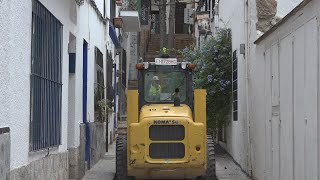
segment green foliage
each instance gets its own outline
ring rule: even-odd
[[[112,106],[112,102],[111,102],[107,99],[102,98],[102,93],[100,92],[104,90],[100,88],[96,88],[95,92],[94,101],[95,120],[96,121],[100,122],[104,122],[108,117],[108,110],[111,109]]]
[[[202,88],[207,90],[207,121],[208,131],[211,132],[216,130],[221,127],[225,126],[230,118],[230,114],[232,105],[232,59],[232,55],[231,32],[229,29],[221,29],[215,36],[208,40],[200,48],[190,47],[192,48],[187,48],[180,52],[186,60],[198,65],[195,71],[195,88]]]
[[[166,47],[162,47],[164,48],[160,49],[159,53],[161,57],[166,58],[170,57],[169,52],[169,51]]]
[[[182,51],[178,50],[173,48],[171,49],[164,47],[162,48],[158,51],[156,51],[159,55],[159,57],[163,58],[167,58],[171,57],[174,58],[180,55],[181,55]]]

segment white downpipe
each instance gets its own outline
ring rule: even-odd
[[[244,3],[244,11],[245,27],[245,31],[246,41],[245,49],[246,69],[246,107],[247,105],[246,110],[248,137],[248,149],[247,153],[248,161],[248,173],[251,177],[252,173],[252,146],[251,142],[250,123],[250,117],[249,110],[250,106],[249,105],[250,101],[249,94],[249,73],[248,68],[249,70],[249,66],[250,48],[250,38],[249,34],[250,30],[249,23],[249,12],[248,14],[249,8],[248,9],[249,4],[249,0],[245,0]]]

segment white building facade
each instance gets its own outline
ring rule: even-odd
[[[320,5],[319,1],[304,1],[290,13],[277,25],[256,41],[256,59],[251,61],[250,72],[251,81],[250,86],[250,96],[255,97],[251,102],[251,111],[250,116],[252,120],[253,172],[253,176],[258,180],[262,179],[279,180],[299,179],[304,180],[315,179],[319,179],[320,146],[319,139],[320,126],[319,125],[319,104],[320,100],[319,96],[320,88],[319,74],[320,70],[319,65],[319,39],[320,35],[319,30],[319,12]]]
[[[242,1],[227,0],[229,1],[218,1],[216,6],[214,24],[215,28],[230,28],[232,32],[232,42],[233,56],[237,56],[238,98],[238,118],[235,122],[233,114],[229,126],[225,128],[224,142],[219,142],[230,154],[243,170],[255,179],[283,180],[302,179],[318,179],[319,175],[319,94],[319,20],[319,1],[282,1],[278,3],[275,15],[283,18],[281,22],[270,22],[270,29],[261,38],[256,25],[258,21],[257,6],[258,1],[254,0]],[[245,50],[241,52],[240,44],[245,44]],[[272,28],[273,23],[277,24]]]
[[[10,158],[5,164],[0,163],[0,168],[5,170],[0,175],[0,179],[6,178],[17,179],[57,179],[80,178],[84,175],[85,169],[89,168],[101,158],[107,150],[106,143],[110,143],[110,136],[114,136],[116,128],[113,107],[110,111],[106,122],[97,122],[95,114],[95,89],[98,84],[104,86],[103,98],[108,98],[108,93],[115,105],[118,103],[113,92],[114,82],[113,64],[118,64],[121,56],[115,56],[120,43],[115,41],[119,33],[110,24],[110,9],[116,9],[115,4],[105,0],[72,0],[68,1],[34,0],[20,1],[12,0],[0,2],[0,37],[2,41],[0,52],[3,57],[0,64],[0,99],[1,103],[0,118],[0,136],[11,137],[5,142],[0,141],[0,145],[7,147],[1,153],[6,155],[0,157],[0,162],[8,153]],[[99,69],[102,74],[97,73]]]
[[[233,87],[234,94],[238,94],[233,99],[233,105],[230,111],[230,119],[228,119],[228,126],[224,127],[222,134],[223,137],[218,137],[219,143],[223,148],[227,150],[234,159],[240,166],[242,170],[250,174],[252,165],[251,164],[250,135],[250,124],[248,116],[248,98],[247,94],[248,90],[247,81],[247,63],[248,59],[246,55],[248,51],[242,52],[241,46],[247,47],[248,38],[247,34],[248,30],[248,14],[249,10],[245,1],[231,0],[225,1],[205,1],[205,5],[211,5],[207,7],[202,7],[202,11],[208,10],[209,14],[210,30],[213,35],[220,29],[226,28],[231,29],[232,43],[232,55],[233,67],[236,67],[236,71],[233,73],[237,73],[236,79],[233,79],[233,84],[238,86]],[[198,42],[199,47],[207,39],[211,37],[211,35],[204,36],[200,34]]]
[[[232,46],[233,60],[236,59],[237,73],[237,79],[233,79],[237,84],[237,103],[233,103],[231,119],[229,125],[225,127],[222,140],[218,143],[227,150],[243,171],[257,180],[264,179],[274,180],[279,179],[317,179],[319,158],[318,147],[318,102],[318,69],[317,65],[319,48],[317,29],[318,3],[313,1],[308,4],[307,0],[301,8],[287,15],[291,11],[303,1],[299,0],[278,2],[276,9],[272,9],[273,0],[252,0],[242,1],[232,0],[220,1],[216,0],[213,12],[214,17],[210,24],[213,34],[220,28],[230,28],[232,33]],[[255,42],[262,33],[257,31],[258,15],[257,11],[261,6],[266,5],[265,9],[269,12],[275,11],[274,15],[284,19],[276,30],[268,31],[256,45]],[[202,44],[206,36],[199,36],[198,45]],[[270,27],[277,22],[270,18]],[[202,7],[202,11],[209,9],[210,14],[212,9],[208,8]],[[204,1],[207,6],[210,1]],[[306,102],[302,104],[297,102]],[[235,116],[235,108],[237,111]]]

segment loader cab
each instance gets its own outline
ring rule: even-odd
[[[156,62],[145,62],[137,65],[138,73],[138,81],[139,103],[139,111],[144,105],[153,104],[173,104],[177,105],[182,104],[188,105],[192,110],[194,105],[193,98],[194,94],[193,89],[193,70],[195,66],[193,64],[185,62],[176,62],[176,59],[173,58],[174,63],[161,62],[162,58],[156,58]],[[168,64],[170,65],[163,65]]]
[[[177,58],[155,58],[155,62],[146,62],[137,64],[136,68],[138,71],[138,89],[132,89],[127,91],[127,129],[125,134],[118,136],[116,146],[116,180],[141,179],[177,179],[194,178],[198,177],[208,180],[215,180],[215,165],[213,144],[212,137],[206,135],[206,89],[193,89],[193,72],[195,65],[185,62],[177,62]]]

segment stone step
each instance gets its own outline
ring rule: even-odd
[[[186,47],[188,47],[194,43],[194,39],[192,35],[186,34],[175,34],[174,49],[179,50],[181,50],[185,48]],[[152,57],[152,59],[157,55],[159,54],[160,48],[160,34],[155,34],[151,35],[150,41],[149,41],[146,54],[147,57]]]

